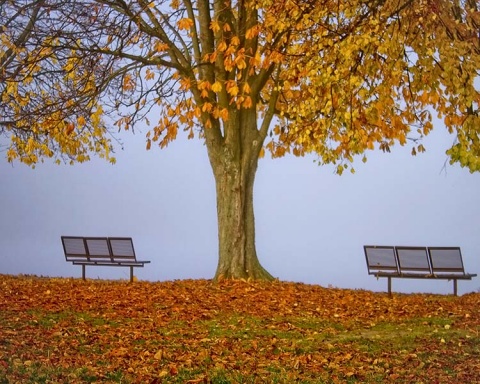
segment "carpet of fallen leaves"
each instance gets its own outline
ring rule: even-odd
[[[294,283],[252,283],[237,281],[225,281],[217,284],[207,280],[188,280],[165,282],[134,282],[53,278],[0,275],[0,383],[79,383],[94,382],[117,383],[343,383],[363,382],[454,383],[480,383],[480,294],[474,293],[458,297],[425,294],[395,295],[391,299],[385,294],[359,290],[346,290]]]

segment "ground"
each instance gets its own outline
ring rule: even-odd
[[[84,383],[88,382],[129,383],[338,383],[353,382],[480,383],[480,294],[474,293],[461,296],[418,294],[395,294],[390,299],[386,293],[329,288],[296,283],[227,281],[189,280],[162,282],[136,282],[50,278],[0,275],[0,383]]]

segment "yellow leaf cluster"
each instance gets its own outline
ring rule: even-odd
[[[169,143],[177,138],[178,132],[181,127],[188,133],[188,139],[194,138],[194,127],[200,125],[199,120],[203,113],[207,113],[216,114],[220,117],[224,116],[226,112],[217,110],[207,103],[205,103],[203,108],[198,108],[192,98],[189,99],[179,100],[175,103],[165,102],[159,102],[159,105],[162,110],[161,117],[156,125],[146,134],[147,140],[146,148],[150,149],[153,142],[157,142],[161,148],[167,147]],[[204,84],[205,88],[208,86]]]
[[[177,23],[178,28],[181,30],[189,30],[193,27],[194,23],[192,19],[188,18],[182,18],[184,19],[180,19]]]
[[[71,162],[82,162],[89,159],[88,152],[93,152],[113,163],[115,159],[111,154],[111,144],[106,137],[106,129],[102,120],[103,112],[102,106],[93,103],[89,104],[90,114],[74,113],[69,112],[69,108],[75,108],[75,102],[70,99],[63,101],[62,108],[57,108],[58,101],[53,95],[43,90],[34,93],[34,88],[29,88],[33,77],[42,69],[38,60],[31,60],[43,55],[48,56],[54,65],[60,62],[52,55],[51,50],[42,47],[29,53],[23,52],[22,60],[29,63],[22,68],[20,73],[23,77],[23,81],[13,81],[7,80],[0,88],[0,95],[3,108],[7,108],[14,123],[3,126],[9,134],[10,140],[6,152],[8,161],[20,161],[28,165],[33,166],[44,158],[56,158],[57,163],[66,158]],[[81,71],[81,59],[73,55],[63,63],[61,68],[64,73],[64,85],[76,87],[82,94],[86,95],[93,91],[95,82],[94,74]],[[61,94],[65,92],[60,83],[55,83],[55,89]],[[25,133],[18,135],[18,131]]]
[[[413,133],[420,139],[433,129],[431,109],[436,110],[439,117],[445,116],[444,121],[449,131],[467,129],[466,111],[478,110],[480,95],[473,75],[479,71],[480,59],[480,45],[472,49],[472,43],[458,37],[462,32],[457,30],[457,37],[447,30],[441,17],[447,17],[441,10],[438,19],[427,17],[432,11],[430,2],[420,2],[413,7],[406,6],[400,9],[392,1],[361,18],[358,11],[361,4],[354,2],[340,2],[337,10],[328,6],[314,10],[297,22],[291,36],[297,42],[289,45],[286,54],[275,52],[260,58],[264,65],[283,64],[280,80],[272,88],[280,93],[276,106],[281,121],[282,131],[278,126],[271,131],[276,135],[267,146],[274,157],[290,152],[300,156],[308,152],[318,153],[321,162],[337,164],[337,172],[342,173],[346,164],[365,151],[377,148],[389,149],[394,143],[405,145],[414,127],[421,127]],[[291,19],[295,12],[270,5],[277,12],[265,16],[264,25],[269,34],[285,30],[288,24],[287,14]],[[471,152],[473,145],[459,139],[466,150],[454,149],[449,153],[471,168],[473,161],[464,152]],[[421,144],[413,148],[413,153],[423,152],[425,148]],[[480,14],[476,11],[476,17],[480,22]],[[423,17],[420,27],[416,24]],[[446,2],[438,1],[445,7]]]
[[[114,71],[124,103],[131,106],[131,111],[120,113],[115,125],[129,130],[136,121],[134,116],[150,102],[160,109],[160,116],[147,141],[148,149],[154,141],[163,147],[176,138],[182,128],[192,137],[197,126],[200,138],[212,126],[226,137],[236,117],[254,112],[259,123],[265,122],[257,138],[263,143],[269,131],[272,140],[265,146],[275,157],[290,153],[299,156],[309,153],[317,154],[321,163],[333,163],[340,174],[358,156],[369,150],[379,149],[389,151],[394,144],[407,145],[409,136],[420,140],[432,130],[434,116],[441,118],[449,131],[458,134],[457,142],[449,152],[452,159],[472,169],[478,167],[475,153],[480,153],[480,143],[478,137],[480,49],[478,42],[479,11],[470,1],[453,4],[447,0],[422,0],[412,3],[387,0],[377,4],[356,0],[313,3],[290,0],[249,0],[233,5],[228,3],[193,6],[191,2],[172,0],[169,10],[158,2],[146,2],[135,14],[131,33],[118,45],[118,37],[106,36],[104,53],[113,57],[124,70]],[[101,141],[105,133],[102,107],[93,102],[84,113],[51,114],[32,125],[32,131],[53,133],[68,156],[79,156],[88,149],[98,150],[108,156],[108,143]],[[78,90],[77,95],[93,95],[98,82],[93,73],[83,70],[86,59],[82,49],[68,48],[60,59],[55,59],[54,51],[42,46],[36,51],[19,50],[18,57],[51,57],[51,63],[55,60],[63,73],[62,83],[51,86],[57,102],[66,88]],[[27,92],[21,87],[32,81],[40,68],[37,60],[27,60],[21,72],[22,82],[6,81],[2,84],[1,100],[18,116],[32,105],[32,98],[40,96],[45,106],[52,106],[55,100],[47,94]],[[10,157],[40,151],[34,143],[15,142],[16,151],[9,150]],[[5,34],[0,33],[0,58],[13,45]],[[62,106],[74,110],[74,101],[63,95]],[[159,96],[150,96],[147,87],[157,87]],[[411,153],[423,152],[425,148],[417,143]],[[271,131],[264,129],[274,120],[278,120]],[[73,46],[80,46],[86,42],[78,41]],[[56,47],[52,38],[48,43]]]

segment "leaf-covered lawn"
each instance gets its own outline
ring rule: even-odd
[[[293,283],[252,283],[228,281],[216,284],[206,280],[163,282],[84,281],[75,279],[41,278],[25,276],[17,277],[0,275],[0,383],[82,383],[89,382],[134,383],[342,383],[350,382],[480,383],[480,294],[470,294],[459,297],[432,295],[395,295],[391,299],[385,294],[358,290],[345,290]]]

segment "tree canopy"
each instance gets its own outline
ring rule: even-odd
[[[271,128],[265,147],[277,157],[292,151],[296,156],[315,151],[323,163],[341,162],[378,145],[387,150],[396,140],[402,144],[413,129],[421,137],[432,129],[432,111],[436,111],[450,132],[456,132],[458,141],[449,152],[452,159],[473,170],[478,170],[478,82],[480,39],[480,14],[475,0],[369,1],[188,1],[54,0],[20,1],[2,0],[1,23],[1,125],[3,133],[10,132],[8,159],[34,163],[42,156],[67,155],[73,160],[82,161],[88,158],[87,152],[94,151],[111,158],[104,118],[121,128],[129,129],[141,121],[151,125],[146,147],[157,141],[163,147],[176,138],[178,129],[186,129],[192,138],[196,127],[201,137],[209,127],[220,136],[228,136],[227,122],[238,109],[256,109],[263,128]],[[147,117],[153,107],[157,111]]]
[[[0,132],[7,141],[7,159],[33,164],[43,157],[63,158],[74,162],[87,160],[91,151],[112,161],[112,133],[117,129],[132,130],[137,126],[147,127],[146,148],[156,144],[164,148],[184,129],[188,136],[204,139],[216,181],[219,224],[220,253],[237,260],[243,272],[231,274],[237,276],[262,277],[264,272],[251,276],[252,270],[258,270],[254,245],[253,186],[258,159],[267,150],[274,156],[316,154],[320,164],[335,164],[338,173],[342,173],[356,157],[376,148],[387,151],[396,143],[404,145],[410,136],[419,139],[431,132],[435,113],[456,137],[456,143],[447,151],[450,158],[473,171],[480,170],[479,106],[480,36],[480,14],[476,0],[72,0],[1,0],[0,15]],[[426,150],[420,140],[415,140],[412,153]]]

